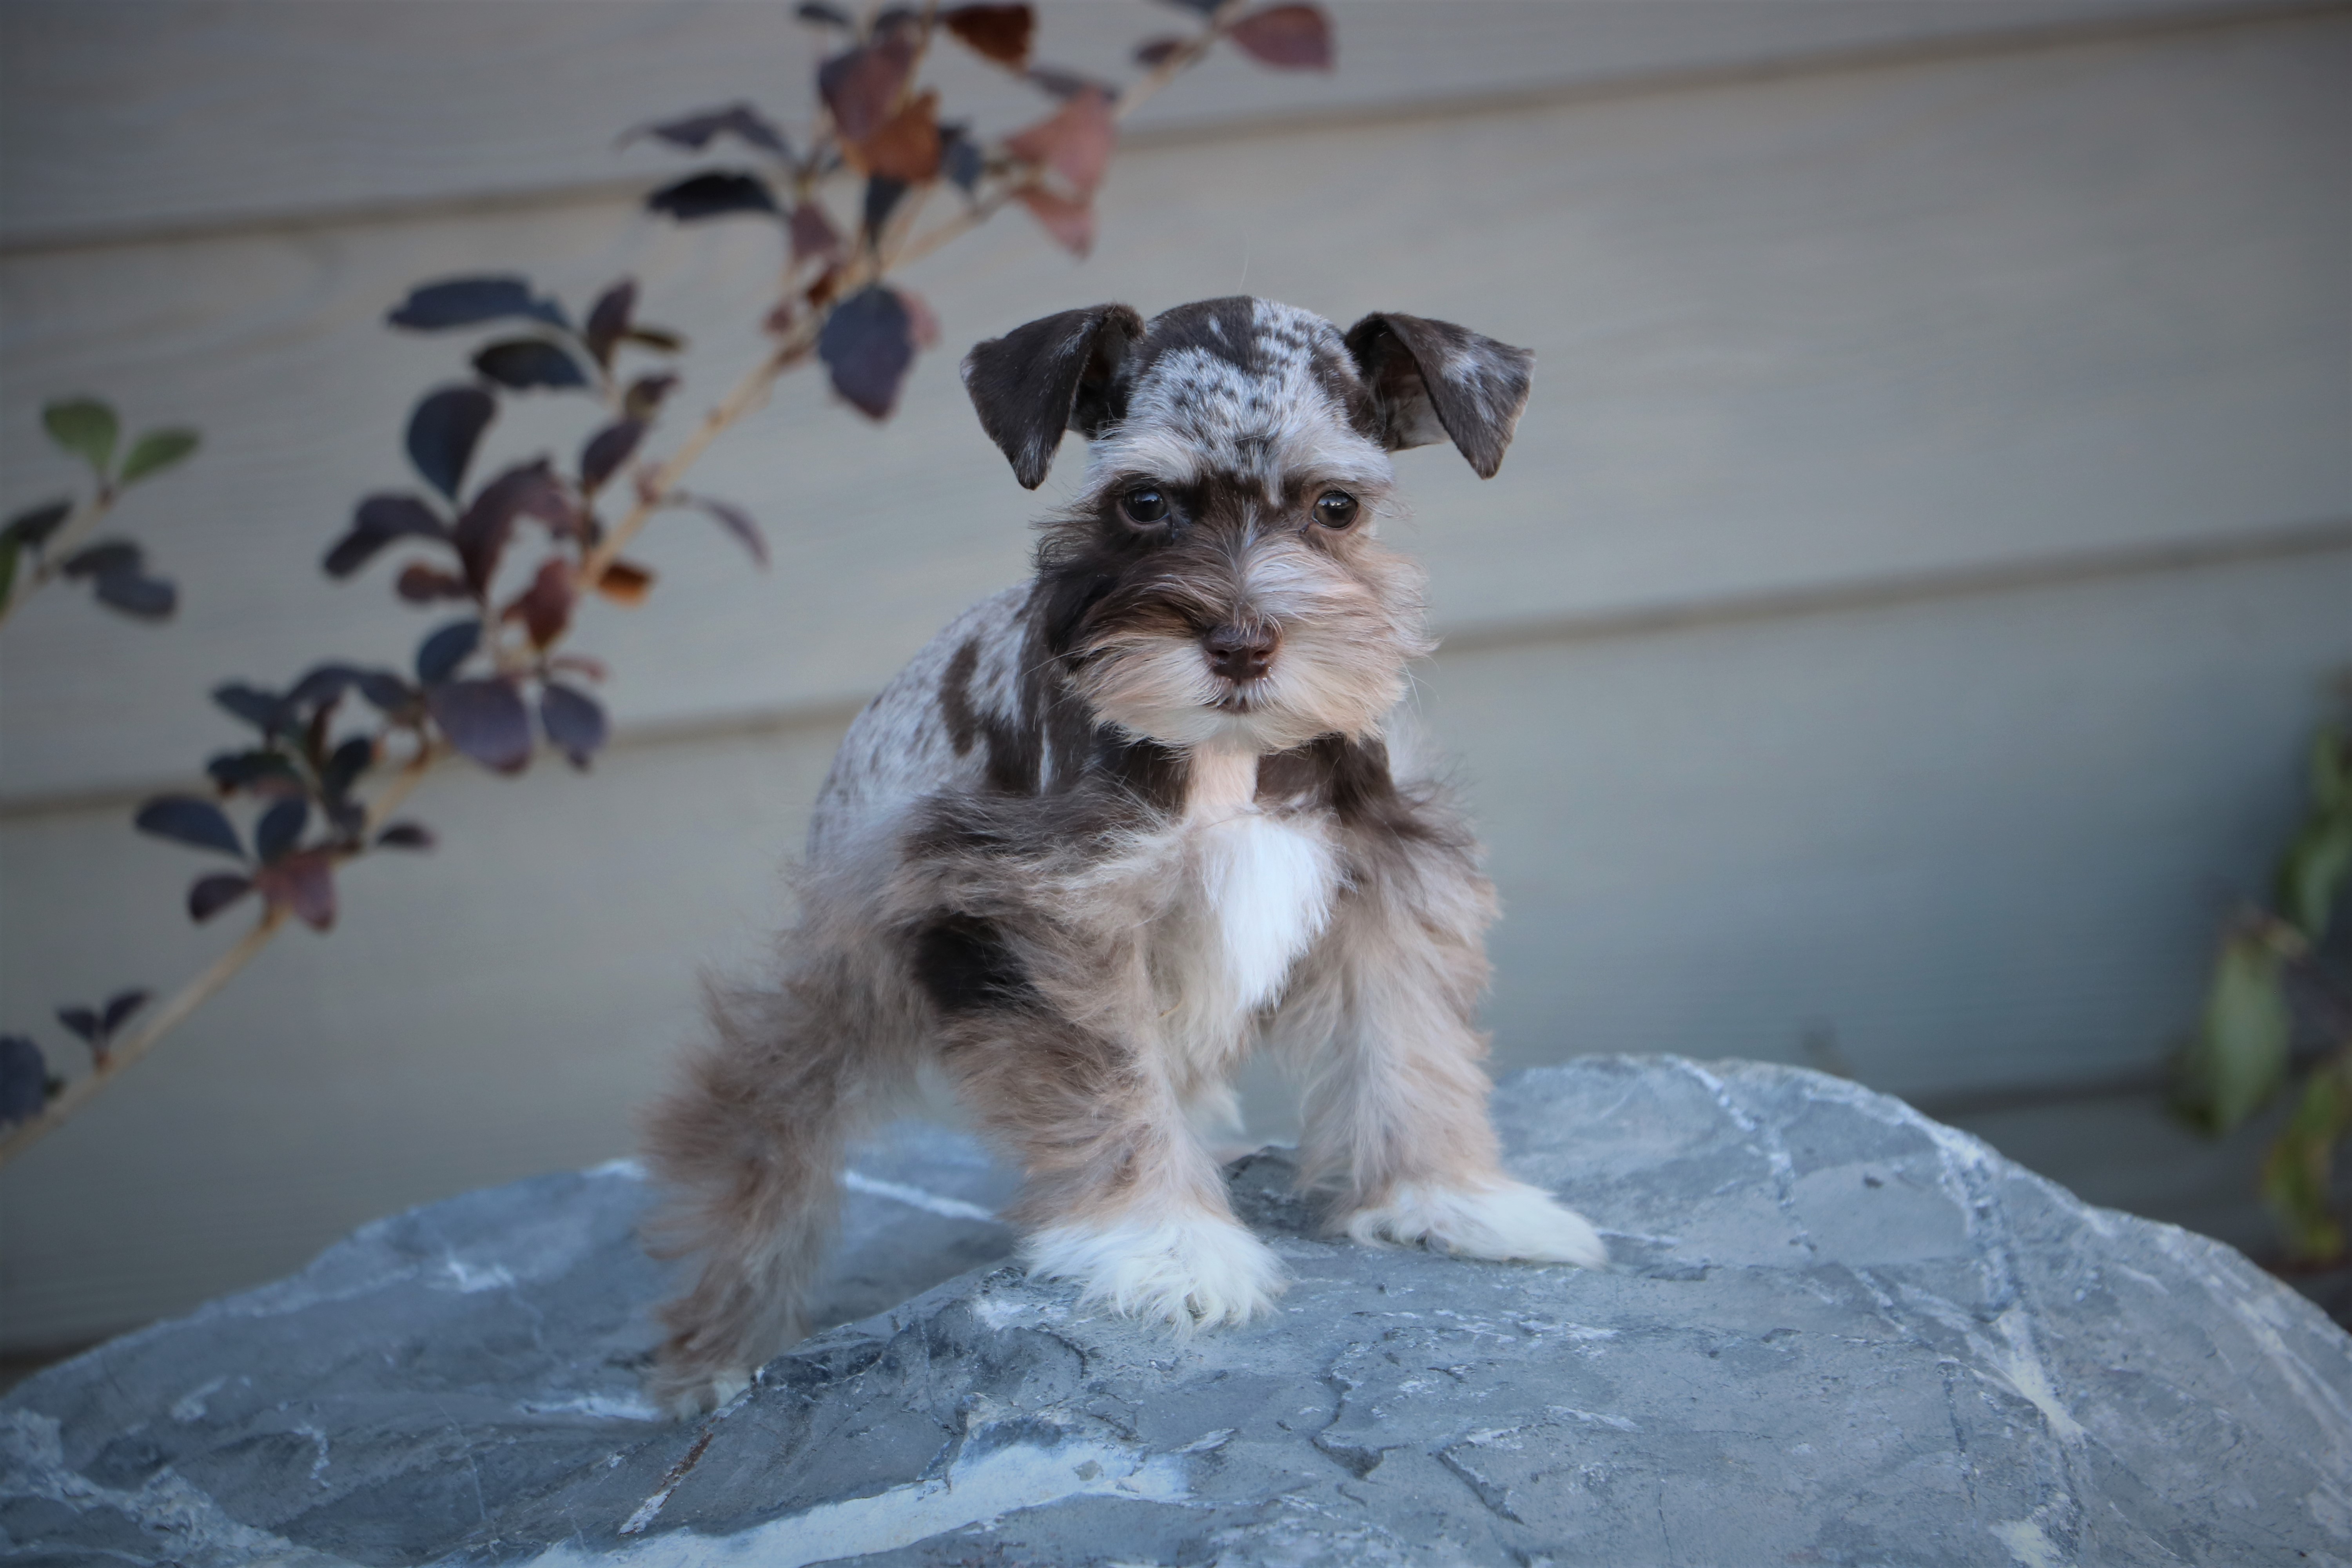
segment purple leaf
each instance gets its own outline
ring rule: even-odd
[[[633,456],[648,428],[647,421],[638,418],[623,418],[598,430],[583,447],[580,458],[581,488],[591,493],[598,489]]]
[[[736,213],[777,214],[780,209],[771,187],[758,176],[740,172],[714,171],[696,175],[657,190],[646,199],[649,210],[664,213],[680,222],[692,222]]]
[[[406,437],[407,454],[422,476],[438,490],[455,500],[482,433],[495,414],[496,402],[488,393],[476,386],[451,386],[436,391],[420,401],[413,412]]]
[[[505,773],[520,772],[528,764],[533,745],[529,712],[514,683],[500,677],[449,682],[431,687],[426,695],[433,718],[457,750],[488,768]]]
[[[254,750],[217,754],[206,763],[206,772],[221,793],[227,794],[242,789],[257,795],[278,795],[299,792],[303,787],[300,776],[286,755],[274,751]]]
[[[410,495],[387,493],[370,496],[362,500],[355,511],[352,528],[329,552],[321,564],[330,576],[340,578],[352,574],[391,542],[403,537],[446,539],[448,531],[442,520],[422,501]]]
[[[818,350],[838,394],[873,419],[881,420],[891,413],[915,352],[909,313],[894,290],[879,286],[870,286],[836,306],[819,335]]]
[[[577,513],[545,458],[508,469],[478,490],[451,531],[470,584],[477,593],[487,591],[518,516],[535,516],[559,533],[571,534],[579,531]]]
[[[229,682],[215,689],[210,694],[213,700],[226,711],[268,734],[278,729],[289,717],[278,694],[241,682]]]
[[[290,910],[312,928],[323,931],[333,925],[336,910],[331,857],[326,850],[315,848],[292,855],[257,872],[252,882],[273,907]]]
[[[106,541],[85,547],[65,559],[59,570],[68,579],[100,577],[126,571],[135,572],[142,562],[142,552],[138,544],[125,541]]]
[[[0,1127],[37,1116],[47,1103],[48,1077],[45,1059],[36,1043],[23,1036],[0,1036]]]
[[[599,366],[609,366],[614,348],[629,326],[636,300],[637,288],[633,279],[623,279],[609,288],[593,302],[583,333],[585,344]]]
[[[307,801],[299,797],[277,801],[262,815],[256,827],[256,849],[257,857],[266,864],[281,858],[296,847],[309,821],[310,808]]]
[[[236,833],[225,814],[211,802],[190,796],[167,795],[151,799],[142,805],[133,820],[138,830],[199,848],[210,849],[243,859],[245,851]]]
[[[526,338],[501,341],[486,346],[474,356],[471,363],[485,378],[513,390],[580,388],[589,386],[589,379],[574,359],[557,345],[543,339]]]
[[[87,1044],[97,1047],[103,1037],[102,1021],[96,1012],[87,1007],[69,1006],[57,1009],[55,1013],[58,1021]]]
[[[792,258],[796,265],[812,258],[829,259],[838,258],[844,249],[841,236],[822,205],[814,199],[799,203],[793,210],[789,222]]]
[[[415,690],[391,670],[380,669],[361,669],[354,683],[364,700],[383,713],[395,714],[407,708],[416,698]]]
[[[821,65],[817,78],[818,89],[845,141],[861,143],[878,131],[894,113],[914,62],[913,42],[903,35],[896,34],[874,44],[852,48]]]
[[[985,157],[980,146],[972,141],[963,126],[942,126],[942,169],[948,178],[968,195],[971,195],[985,173]]]
[[[481,636],[481,622],[478,619],[468,619],[447,624],[431,634],[420,644],[415,659],[418,682],[429,688],[446,680],[478,647]]]
[[[349,664],[331,662],[315,666],[299,679],[282,699],[284,708],[298,713],[312,710],[335,700],[361,679],[362,671]]]
[[[747,102],[740,102],[719,109],[709,110],[671,121],[643,127],[630,135],[648,135],[687,150],[700,151],[719,134],[733,134],[754,147],[788,159],[791,153],[782,132]]]
[[[412,822],[398,822],[386,826],[377,837],[374,842],[377,847],[425,850],[433,847],[436,841],[433,833],[423,825]]]
[[[528,318],[562,328],[569,325],[561,308],[551,300],[534,299],[527,280],[517,276],[504,275],[452,279],[417,287],[386,316],[390,325],[417,330],[433,330],[474,325],[493,320]]]
[[[1267,6],[1242,16],[1229,26],[1226,36],[1238,47],[1262,63],[1282,69],[1332,69],[1333,47],[1329,20],[1319,6],[1309,4],[1285,4]]]
[[[657,413],[663,402],[677,386],[679,379],[677,375],[664,373],[640,376],[629,385],[625,397],[625,412],[629,417],[649,420]]]
[[[198,922],[208,921],[221,910],[240,899],[252,889],[253,884],[250,879],[240,875],[215,873],[200,878],[191,886],[185,903],[191,919]]]
[[[576,768],[585,769],[593,753],[603,747],[608,737],[608,721],[601,705],[583,692],[551,680],[543,683],[540,705],[541,719],[551,742],[563,752]]]
[[[320,773],[320,792],[329,803],[340,803],[355,782],[375,760],[375,743],[367,736],[352,736],[341,742],[331,755]]]
[[[863,232],[868,245],[876,244],[885,225],[909,188],[906,182],[877,174],[869,178],[865,188],[863,206]]]
[[[769,562],[769,551],[763,533],[755,521],[740,508],[726,501],[701,496],[681,496],[680,500],[686,504],[699,510],[718,521],[740,541],[759,564],[765,568]]]
[[[94,596],[103,605],[137,618],[153,620],[170,617],[176,606],[176,588],[170,581],[147,575],[136,569],[102,574],[93,584]]]
[[[100,1022],[101,1034],[110,1038],[117,1033],[123,1023],[151,998],[151,993],[142,988],[129,988],[118,993],[108,1000]]]
[[[66,498],[26,510],[15,516],[0,531],[0,539],[10,539],[36,546],[40,545],[66,521],[73,510],[73,502]]]

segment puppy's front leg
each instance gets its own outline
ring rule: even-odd
[[[1267,1310],[1286,1284],[1279,1261],[1233,1215],[1218,1168],[1150,1052],[1030,1008],[961,1017],[948,1028],[943,1055],[968,1108],[1018,1154],[1028,1182],[1008,1217],[1025,1231],[1022,1254],[1034,1274],[1077,1281],[1082,1300],[1104,1301],[1122,1314],[1166,1323],[1180,1331],[1247,1321]]]
[[[1301,1167],[1308,1183],[1335,1190],[1332,1226],[1363,1243],[1416,1243],[1467,1257],[1604,1266],[1607,1249],[1588,1221],[1539,1189],[1505,1175],[1488,1114],[1484,1037],[1474,1027],[1475,1005],[1488,973],[1480,935],[1493,910],[1492,889],[1470,860],[1467,844],[1441,834],[1388,842],[1360,868],[1276,1024],[1287,1047],[1306,1053],[1307,1087]]]

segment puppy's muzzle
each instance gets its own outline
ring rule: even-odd
[[[1203,637],[1203,646],[1211,673],[1219,679],[1238,685],[1263,679],[1270,669],[1279,638],[1278,632],[1270,626],[1244,626],[1230,624],[1214,628]]]

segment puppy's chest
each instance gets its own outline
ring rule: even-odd
[[[1328,922],[1339,875],[1328,825],[1316,814],[1268,813],[1255,805],[1255,758],[1197,760],[1183,826],[1188,876],[1182,921],[1191,973],[1173,977],[1188,990],[1217,992],[1234,1009],[1254,1012],[1277,998],[1292,968]]]

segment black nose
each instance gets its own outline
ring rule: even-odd
[[[1270,626],[1242,627],[1229,625],[1217,627],[1206,635],[1203,641],[1212,672],[1220,678],[1239,683],[1263,678],[1269,668],[1277,640],[1277,633]]]

